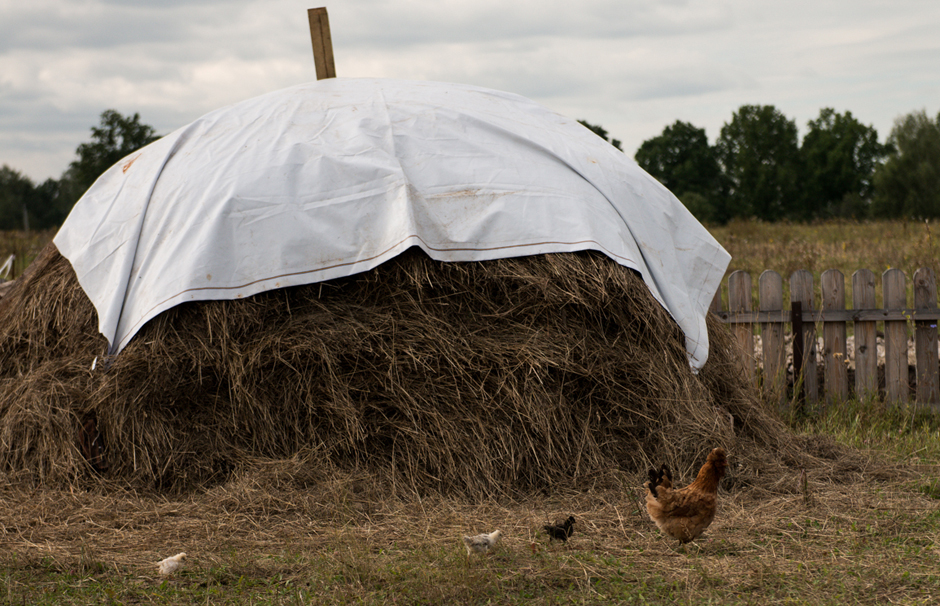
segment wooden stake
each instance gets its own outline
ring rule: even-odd
[[[336,77],[331,37],[327,11],[325,7],[308,9],[308,15],[316,72],[318,80]]]

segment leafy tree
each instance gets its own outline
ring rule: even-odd
[[[713,223],[721,223],[714,199],[706,196],[697,192],[686,192],[677,196],[690,213],[702,222]]]
[[[92,128],[92,141],[78,145],[76,152],[78,157],[69,166],[58,181],[49,179],[37,187],[31,180],[5,165],[0,169],[0,229],[19,229],[23,228],[44,229],[60,226],[77,200],[100,175],[127,155],[158,138],[152,126],[141,124],[138,113],[126,118],[113,109],[102,112],[100,125]]]
[[[848,111],[843,114],[836,113],[832,108],[824,108],[817,119],[810,121],[801,148],[805,176],[803,186],[807,202],[815,210],[813,214],[818,217],[856,215],[864,215],[873,193],[873,177],[875,169],[888,151],[888,147],[879,143],[877,132],[873,127],[862,125]]]
[[[28,208],[34,195],[34,184],[30,179],[4,164],[0,170],[0,229],[8,230],[23,229],[29,228]]]
[[[680,198],[687,207],[699,220],[710,221],[723,219],[717,215],[714,202],[720,192],[721,172],[713,147],[709,146],[705,131],[686,122],[676,121],[673,125],[667,126],[661,135],[643,142],[635,155],[638,164]]]
[[[71,163],[63,178],[62,194],[74,203],[94,182],[104,172],[124,157],[158,138],[153,127],[141,123],[139,113],[127,118],[115,110],[110,109],[102,112],[99,126],[92,127],[92,140],[79,145],[76,151],[78,158]]]
[[[599,125],[592,125],[583,120],[578,120],[578,122],[602,138],[610,143],[616,148],[621,151],[623,151],[620,140],[614,139],[610,139],[608,135],[608,131]]]
[[[0,229],[6,230],[23,229],[47,229],[56,227],[63,222],[70,209],[59,204],[59,183],[51,178],[37,187],[29,178],[5,165],[0,170]]]
[[[787,118],[772,105],[744,105],[734,114],[731,122],[723,126],[716,144],[716,154],[726,178],[726,195],[721,197],[723,204],[716,210],[722,219],[734,217],[755,217],[769,222],[784,218],[805,219],[810,214],[802,205],[798,185],[801,167],[796,124]]]
[[[49,229],[58,227],[62,224],[70,211],[73,204],[62,195],[61,182],[53,179],[47,179],[46,181],[36,186],[30,211],[31,223],[37,229]]]
[[[873,215],[880,217],[933,218],[940,217],[940,113],[934,121],[928,117],[925,111],[918,111],[896,119],[887,144],[893,148],[892,153],[886,161],[875,170],[874,183],[876,195],[872,203]]]
[[[77,161],[73,161],[68,169],[63,172],[59,180],[56,195],[57,202],[66,208],[66,216],[71,209],[79,199],[91,185],[91,183],[86,183],[86,180],[80,177],[79,172],[75,165]]]

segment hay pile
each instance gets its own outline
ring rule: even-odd
[[[108,478],[139,489],[184,490],[220,483],[245,470],[260,470],[275,480],[310,485],[342,475],[362,478],[391,492],[493,496],[635,481],[634,474],[663,460],[686,472],[714,445],[723,444],[736,462],[738,482],[772,481],[768,470],[800,458],[783,424],[767,413],[741,375],[729,335],[718,323],[710,323],[712,346],[708,364],[696,377],[689,369],[682,333],[636,275],[596,252],[557,254],[474,263],[438,263],[415,248],[369,272],[319,284],[267,292],[245,300],[185,303],[152,320],[110,364],[92,371],[92,361],[106,350],[93,307],[78,285],[69,263],[50,245],[0,307],[0,470],[11,476],[58,486],[95,480],[77,445],[76,432],[82,420],[93,414],[107,441]]]

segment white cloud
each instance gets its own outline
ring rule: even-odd
[[[677,119],[705,128],[712,140],[738,107],[746,103],[774,104],[802,128],[825,106],[848,111],[886,137],[896,116],[924,108],[934,114],[940,98],[940,4],[909,0],[886,2],[859,0],[769,2],[749,0],[675,0],[656,2],[629,0],[587,0],[577,4],[559,1],[350,0],[328,7],[338,75],[349,77],[388,77],[462,82],[510,91],[532,98],[568,115],[602,125],[630,152]],[[113,0],[0,0],[0,161],[38,180],[59,176],[104,109],[114,108],[125,114],[139,113],[142,120],[164,134],[220,106],[315,78],[306,12],[311,3],[294,0],[169,1]]]

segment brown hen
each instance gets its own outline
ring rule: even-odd
[[[671,475],[668,468],[664,465],[658,470],[650,470],[649,475],[650,479],[643,485],[647,489],[646,504],[648,514],[662,532],[680,541],[680,545],[696,539],[714,520],[717,504],[717,490],[720,479],[724,476],[727,466],[727,458],[724,450],[720,447],[712,450],[693,483],[681,489],[673,489]]]

